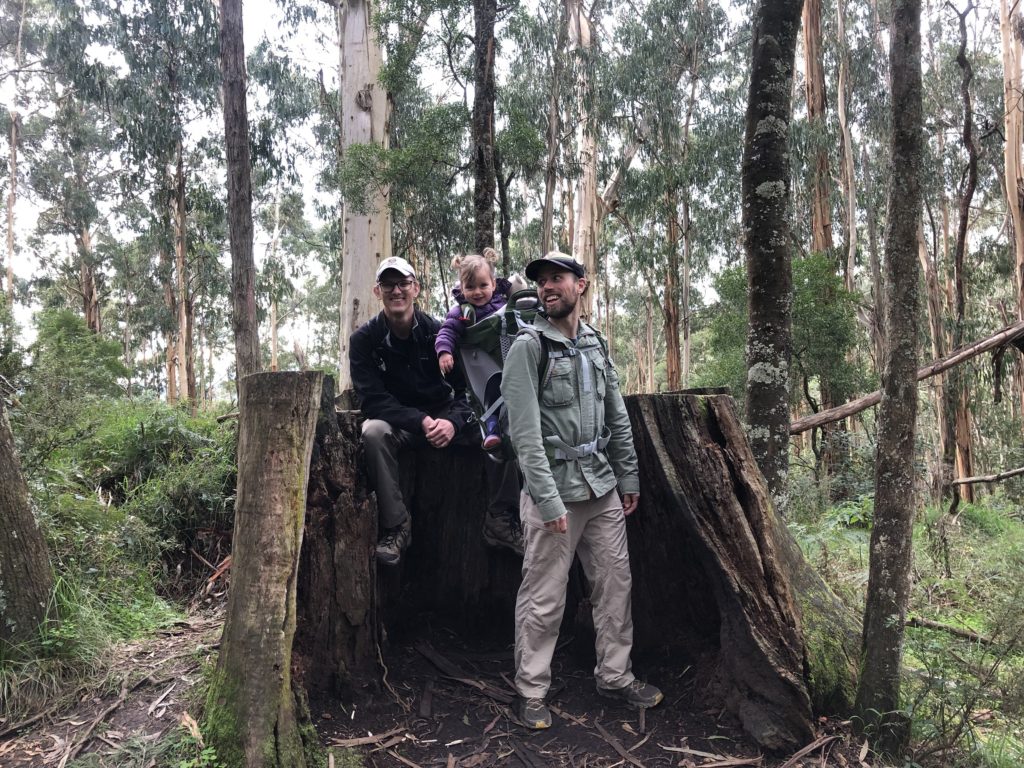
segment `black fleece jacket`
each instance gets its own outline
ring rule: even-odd
[[[458,433],[465,426],[472,413],[464,395],[465,385],[455,369],[454,388],[441,375],[434,345],[441,322],[427,314],[415,309],[414,327],[408,340],[402,340],[391,335],[383,312],[356,330],[350,338],[349,353],[352,381],[360,402],[362,414],[367,418],[379,419],[415,434],[422,434],[422,420],[425,415],[451,420]]]

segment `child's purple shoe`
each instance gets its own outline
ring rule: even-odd
[[[495,434],[488,434],[483,440],[482,445],[483,451],[492,452],[501,447],[501,439],[499,435]]]

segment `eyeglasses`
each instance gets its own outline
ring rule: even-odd
[[[386,281],[388,282],[380,281],[377,284],[383,293],[390,293],[397,289],[401,290],[403,293],[409,291],[416,281],[413,279],[404,279],[397,282]]]

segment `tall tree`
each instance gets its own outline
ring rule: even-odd
[[[256,271],[253,253],[252,189],[251,183],[245,61],[242,14],[242,0],[221,0],[220,39],[227,171],[228,213],[232,260],[232,291],[233,305],[232,322],[235,340],[236,387],[243,377],[261,370],[255,293]]]
[[[0,532],[0,593],[3,599],[3,611],[0,623],[0,657],[9,656],[12,645],[16,654],[18,644],[31,642],[45,618],[53,585],[53,579],[46,545],[31,508],[28,489],[22,473],[7,415],[4,399],[0,395]]]
[[[1003,69],[1004,173],[1004,186],[1012,235],[1012,252],[1014,256],[1017,317],[1024,320],[1024,153],[1024,101],[1021,97],[1022,89],[1022,65],[1024,61],[1024,46],[1019,26],[1015,25],[1010,6],[1010,0],[1000,0],[1000,15],[999,20]],[[1024,383],[1017,393],[1024,411]]]
[[[373,19],[373,7],[370,0],[338,0],[337,17],[340,42],[342,153],[347,153],[354,145],[365,144],[386,149],[388,145],[389,98],[380,81],[382,53]],[[340,349],[338,390],[344,391],[352,386],[348,358],[349,336],[376,313],[377,305],[372,292],[377,264],[391,255],[391,225],[390,210],[383,194],[379,190],[370,195],[363,210],[346,197],[344,204],[339,345]]]
[[[747,354],[746,411],[751,446],[778,509],[785,510],[789,440],[789,370],[792,351],[791,328],[792,283],[789,226],[788,222],[791,181],[788,143],[791,115],[791,99],[795,50],[803,0],[758,0],[754,15],[750,86],[746,115],[742,173],[743,223],[749,293],[749,324]]]
[[[471,126],[474,178],[475,244],[476,253],[482,253],[485,248],[494,246],[494,202],[496,190],[495,152],[495,114],[496,86],[495,69],[497,41],[495,34],[495,26],[498,9],[497,0],[474,0],[474,94]]]
[[[874,523],[871,536],[869,579],[863,630],[863,653],[855,706],[862,725],[880,753],[901,756],[909,737],[908,717],[901,709],[900,689],[903,642],[910,586],[912,529],[915,507],[914,482],[914,444],[916,431],[918,343],[919,273],[916,256],[918,224],[921,213],[921,175],[923,146],[920,0],[894,0],[892,11],[890,62],[892,97],[892,125],[885,255],[887,286],[886,327],[888,331],[876,455]]]
[[[595,66],[598,51],[594,18],[600,0],[594,0],[588,13],[582,0],[566,0],[569,51],[574,53],[573,60],[576,77],[576,93],[578,157],[580,172],[576,195],[577,211],[572,243],[572,254],[576,260],[583,264],[592,280],[597,276],[597,261],[596,257],[599,201],[597,188],[598,128],[596,99]],[[593,313],[593,290],[584,295],[583,315],[589,319]]]

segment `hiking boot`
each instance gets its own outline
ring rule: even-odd
[[[506,510],[502,512],[488,512],[485,517],[483,536],[486,543],[491,546],[508,548],[521,556],[524,554],[524,548],[523,531],[519,516],[518,510]]]
[[[501,439],[499,435],[495,434],[487,434],[482,442],[482,447],[484,451],[489,452],[495,451],[501,447]]]
[[[597,692],[602,696],[620,700],[636,708],[643,709],[654,707],[664,699],[663,694],[657,687],[635,679],[623,688],[613,689],[607,689],[597,685]]]
[[[518,717],[525,727],[536,730],[545,729],[550,728],[552,721],[550,711],[542,698],[519,698]]]
[[[401,524],[393,528],[385,529],[376,546],[376,557],[379,562],[386,565],[396,565],[400,560],[404,551],[411,542],[411,523],[408,518]]]

